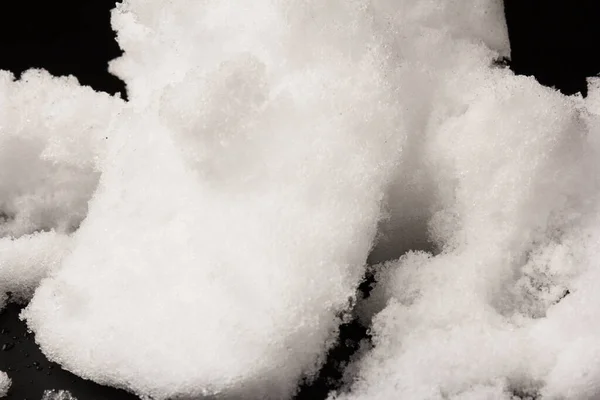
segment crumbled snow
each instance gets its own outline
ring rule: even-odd
[[[43,396],[41,400],[77,400],[69,391],[65,390],[45,390]]]
[[[10,300],[22,303],[29,300],[32,296],[40,281],[59,266],[63,258],[70,248],[71,240],[69,235],[51,232],[40,232],[29,235],[24,235],[17,239],[8,237],[0,238],[0,309],[4,306],[10,292]]]
[[[11,381],[7,374],[1,371],[0,372],[0,398],[6,396],[11,385]]]

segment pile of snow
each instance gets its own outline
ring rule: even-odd
[[[10,73],[0,71],[0,310],[4,305],[10,292],[13,300],[20,302],[29,300],[40,281],[51,269],[58,265],[69,247],[68,235],[76,229],[87,214],[87,203],[95,190],[100,174],[98,164],[105,151],[106,134],[110,122],[124,104],[121,100],[79,85],[74,78],[56,78],[42,70],[29,70],[17,82]]]
[[[446,176],[436,184],[439,206],[428,223],[439,253],[409,252],[398,260],[378,267],[379,285],[365,310],[372,312],[382,304],[386,307],[373,318],[374,349],[351,367],[359,373],[348,394],[339,395],[339,399],[385,399],[393,397],[423,399],[512,399],[514,394],[573,399],[595,398],[600,392],[596,331],[600,298],[592,289],[598,273],[597,258],[600,236],[598,207],[598,124],[577,98],[565,98],[524,78],[504,77],[482,89],[463,114],[447,120],[441,125],[426,157]]]
[[[387,230],[407,229],[405,221],[412,217],[424,232],[430,251],[410,251],[397,260],[374,267],[379,285],[358,311],[367,323],[372,317],[373,349],[364,349],[347,371],[349,384],[341,394],[332,394],[331,399],[500,399],[529,398],[558,399],[592,399],[600,395],[600,342],[597,337],[600,297],[593,288],[598,280],[600,166],[598,81],[591,80],[589,100],[564,96],[553,90],[539,86],[532,78],[516,77],[506,70],[490,68],[488,60],[474,58],[468,34],[459,37],[451,35],[427,48],[436,55],[452,47],[438,66],[428,55],[413,60],[420,68],[424,63],[432,95],[427,98],[428,110],[419,127],[418,180],[411,185],[394,184],[389,200],[391,212]],[[418,209],[405,210],[405,199],[420,199],[407,204]],[[411,93],[417,98],[423,86]]]
[[[217,394],[276,400],[293,396],[301,379],[315,375],[362,277],[381,213],[381,201],[397,161],[404,134],[398,131],[403,113],[394,82],[386,78],[395,71],[388,48],[373,27],[371,12],[360,3],[291,1],[278,3],[263,0],[244,7],[236,1],[203,2],[185,1],[150,7],[147,2],[125,2],[113,16],[126,54],[113,67],[129,83],[131,104],[113,126],[99,185],[60,271],[42,283],[24,314],[46,356],[81,376],[159,399]],[[149,69],[147,56],[161,54]],[[128,67],[136,73],[130,80]]]
[[[10,73],[0,71],[0,220],[0,236],[16,238],[39,231],[55,230],[61,233],[68,233],[77,228],[87,213],[87,203],[96,187],[99,177],[98,160],[102,157],[111,121],[125,103],[104,93],[94,92],[91,88],[79,86],[77,80],[71,77],[56,78],[42,70],[29,70],[17,82]]]
[[[128,83],[129,103],[82,88],[71,78],[54,78],[41,71],[30,71],[18,82],[8,73],[0,73],[0,303],[28,300],[36,292],[23,315],[45,354],[79,376],[157,399],[200,397],[282,399],[293,397],[302,378],[313,378],[336,336],[338,326],[352,306],[371,250],[371,260],[393,260],[376,265],[377,288],[353,310],[366,323],[372,323],[373,347],[365,346],[347,369],[347,386],[331,399],[511,399],[515,396],[550,399],[590,399],[600,395],[599,295],[593,288],[600,278],[595,255],[599,253],[600,81],[591,79],[589,98],[568,97],[495,65],[493,60],[510,54],[501,0],[298,0],[241,2],[230,0],[126,0],[114,10],[112,21],[125,55],[111,63],[110,70]]]

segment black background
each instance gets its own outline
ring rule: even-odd
[[[107,72],[107,62],[117,57],[122,53],[114,39],[115,35],[110,25],[110,10],[115,7],[116,0],[39,1],[35,2],[19,0],[10,0],[0,2],[0,69],[10,70],[16,75],[30,68],[44,68],[54,75],[75,75],[80,83],[113,94],[117,92],[125,93],[124,83]]]
[[[29,68],[44,68],[55,75],[75,75],[82,84],[113,94],[119,92],[126,99],[125,84],[107,72],[107,62],[121,55],[109,23],[109,10],[114,7],[115,0],[52,1],[35,3],[19,0],[3,1],[0,6],[0,69],[8,69],[17,75]],[[512,52],[508,65],[518,74],[534,75],[540,83],[559,89],[565,94],[586,93],[586,77],[596,75],[600,70],[600,64],[596,56],[600,34],[600,1],[596,0],[505,0],[505,7]],[[68,389],[80,400],[116,400],[137,399],[137,397],[120,390],[103,387],[77,377],[48,362],[36,346],[32,335],[27,333],[24,324],[18,319],[19,307],[11,304],[0,315],[0,370],[6,371],[14,382],[7,400],[41,399],[44,389]],[[341,374],[339,366],[356,350],[359,339],[368,338],[367,329],[355,322],[342,326],[340,344],[332,350],[317,382],[302,385],[298,399],[324,399],[327,393],[338,386]],[[369,281],[361,286],[364,292],[368,291]]]

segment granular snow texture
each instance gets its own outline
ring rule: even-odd
[[[499,66],[496,60],[511,54],[500,0],[257,0],[247,4],[231,0],[126,0],[114,9],[111,20],[124,55],[111,63],[109,70],[127,83],[129,103],[82,87],[72,78],[55,78],[42,71],[29,71],[17,82],[9,73],[0,72],[0,303],[32,301],[22,314],[47,357],[80,376],[157,400],[173,398],[282,399],[293,397],[302,379],[313,379],[350,312],[372,328],[373,345],[365,344],[345,370],[346,386],[329,398],[343,400],[594,399],[600,395],[599,273],[600,79],[589,79],[589,97],[567,96]],[[372,268],[378,283],[367,300],[356,296],[369,257],[384,262]]]

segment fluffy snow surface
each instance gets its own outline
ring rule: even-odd
[[[592,78],[588,98],[568,97],[495,65],[494,60],[510,53],[501,0],[257,0],[247,3],[230,0],[126,0],[113,11],[112,22],[125,55],[111,63],[110,70],[128,83],[129,103],[79,86],[74,78],[55,78],[42,71],[28,71],[18,82],[8,73],[0,73],[0,301],[31,301],[22,314],[47,357],[82,377],[132,391],[144,398],[284,399],[293,397],[302,379],[314,377],[336,337],[338,326],[350,313],[372,326],[373,344],[366,343],[346,369],[346,385],[330,399],[490,399],[593,399],[600,395],[600,296],[595,288],[600,280],[599,255],[600,83]],[[356,295],[370,254],[377,283],[367,299]]]
[[[597,308],[600,303],[596,288],[598,280],[597,258],[600,232],[598,228],[598,127],[597,103],[583,104],[580,99],[569,99],[522,78],[509,77],[489,84],[469,105],[465,112],[445,121],[430,141],[429,165],[451,174],[452,179],[435,182],[437,198],[428,226],[437,246],[433,255],[419,250],[408,252],[399,259],[375,267],[379,285],[360,310],[362,319],[372,318],[373,350],[364,351],[349,369],[355,373],[350,392],[331,397],[338,399],[513,399],[516,394],[528,398],[559,399],[594,399],[600,394]],[[592,96],[598,95],[598,87],[594,84]]]
[[[96,164],[105,150],[105,136],[112,117],[125,105],[122,101],[80,86],[74,78],[55,78],[44,71],[30,69],[17,82],[10,73],[0,71],[0,309],[4,306],[10,292],[13,301],[27,301],[42,278],[53,268],[58,265],[69,248],[69,236],[87,215],[87,204],[95,189],[100,173]]]
[[[214,395],[280,399],[292,396],[301,378],[315,374],[360,281],[381,213],[381,202],[397,161],[404,134],[398,131],[402,112],[395,85],[385,74],[395,68],[387,50],[370,24],[361,21],[370,17],[363,4],[337,1],[323,9],[316,3],[262,1],[245,10],[238,2],[183,2],[148,10],[148,3],[125,3],[114,14],[115,25],[124,24],[118,38],[125,48],[139,48],[113,65],[122,75],[156,44],[166,60],[188,70],[168,76],[141,73],[131,83],[131,107],[126,107],[113,125],[104,159],[100,162],[102,174],[88,213],[74,237],[71,250],[57,273],[41,285],[24,315],[45,353],[72,371],[102,383],[123,387],[157,399],[179,396]],[[190,39],[217,36],[216,45],[189,46]],[[179,31],[180,20],[195,16],[186,24],[196,32]],[[149,37],[131,36],[142,29]],[[178,48],[182,55],[167,53]]]

